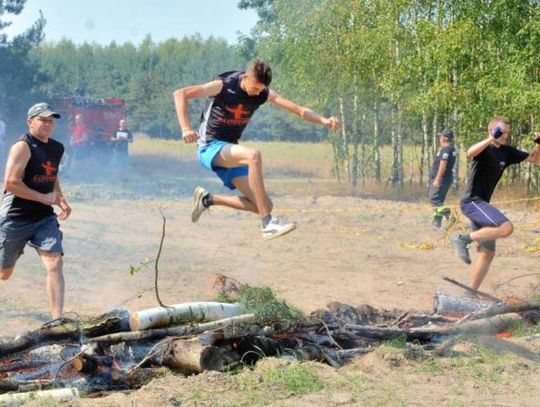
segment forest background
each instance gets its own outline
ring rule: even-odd
[[[26,0],[0,0],[0,109],[10,123],[10,136],[14,137],[24,130],[25,110],[34,101],[78,92],[93,98],[119,97],[127,102],[130,127],[151,137],[179,138],[179,130],[172,98],[175,89],[191,84],[207,82],[221,72],[243,68],[255,55],[271,62],[274,72],[273,89],[289,99],[327,115],[338,115],[344,124],[342,131],[331,133],[266,106],[248,128],[244,137],[258,140],[330,143],[333,151],[332,173],[340,181],[348,183],[354,189],[368,182],[381,183],[402,192],[410,185],[424,185],[438,141],[437,133],[445,128],[454,129],[459,151],[486,136],[486,127],[490,117],[496,114],[508,116],[513,123],[512,144],[527,151],[533,146],[531,135],[537,129],[540,110],[540,2],[536,0],[305,0],[240,0],[237,7],[256,10],[260,19],[249,35],[240,36],[235,44],[228,44],[224,39],[194,35],[155,43],[150,35],[138,46],[131,43],[102,45],[85,43],[78,45],[67,39],[52,43],[43,41],[44,16],[23,34],[10,39],[4,32],[7,15],[21,13]],[[532,166],[513,166],[504,179],[505,184],[525,185],[528,196],[535,196],[540,185],[540,171]],[[456,186],[463,185],[463,160],[458,160]],[[192,103],[192,123],[197,123],[202,104]]]

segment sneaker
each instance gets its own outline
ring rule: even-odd
[[[459,258],[467,264],[471,264],[471,261],[468,248],[469,245],[464,241],[461,239],[459,234],[454,234],[451,238],[451,242]]]
[[[449,207],[445,206],[441,213],[445,218],[447,220],[448,220],[451,214],[451,211]]]
[[[204,211],[208,209],[203,203],[203,198],[210,193],[202,187],[198,186],[195,189],[193,193],[193,207],[191,216],[192,222],[197,222]]]
[[[435,216],[433,219],[432,223],[432,227],[436,229],[440,229],[442,225],[442,217],[438,216]]]
[[[288,224],[282,223],[277,217],[272,217],[271,221],[265,226],[267,227],[262,228],[262,233],[264,240],[269,240],[286,234],[296,229],[296,223],[286,223]]]

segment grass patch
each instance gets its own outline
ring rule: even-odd
[[[312,364],[306,363],[295,362],[289,365],[279,365],[271,368],[264,371],[262,377],[263,383],[272,388],[280,389],[286,396],[305,394],[320,391],[323,387],[323,383],[314,369]]]
[[[507,355],[495,353],[493,350],[479,346],[474,346],[472,349],[472,355],[468,357],[457,356],[453,361],[459,375],[463,377],[471,377],[478,385],[487,385],[490,383],[499,383],[501,380],[501,374],[508,365]]]
[[[432,375],[439,375],[444,373],[444,367],[440,364],[434,359],[428,359],[428,360],[424,362],[420,365],[418,369],[420,372]]]
[[[511,326],[510,331],[513,336],[519,337],[535,335],[540,334],[540,324],[536,324],[532,325],[526,323],[522,321],[518,321]]]
[[[258,405],[267,404],[271,401],[322,391],[326,385],[316,371],[315,366],[312,362],[293,362],[289,364],[281,363],[261,368],[254,371],[247,369],[240,374],[235,376],[233,386],[242,391],[249,400],[247,400],[249,405]]]

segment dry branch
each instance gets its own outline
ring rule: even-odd
[[[113,343],[127,341],[133,341],[147,339],[162,338],[168,336],[181,336],[199,334],[206,331],[223,328],[237,324],[251,322],[255,320],[254,314],[247,314],[205,323],[180,326],[168,328],[154,329],[145,331],[125,332],[97,337],[90,339],[90,342]]]

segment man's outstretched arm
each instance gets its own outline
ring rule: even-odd
[[[299,116],[305,120],[312,123],[317,124],[323,125],[333,130],[339,129],[341,127],[341,123],[336,117],[332,117],[326,118],[322,116],[317,114],[311,110],[305,107],[299,105],[293,102],[282,97],[274,91],[270,90],[269,92],[268,101],[274,104]]]
[[[540,132],[536,132],[534,136],[535,146],[534,150],[531,152],[526,160],[527,162],[535,164],[540,164]]]
[[[188,116],[188,100],[203,97],[210,97],[218,95],[222,88],[223,84],[221,80],[215,80],[204,84],[194,85],[176,90],[173,95],[177,117],[182,130],[182,139],[187,143],[195,142],[198,138],[197,132],[193,130],[190,124]]]

